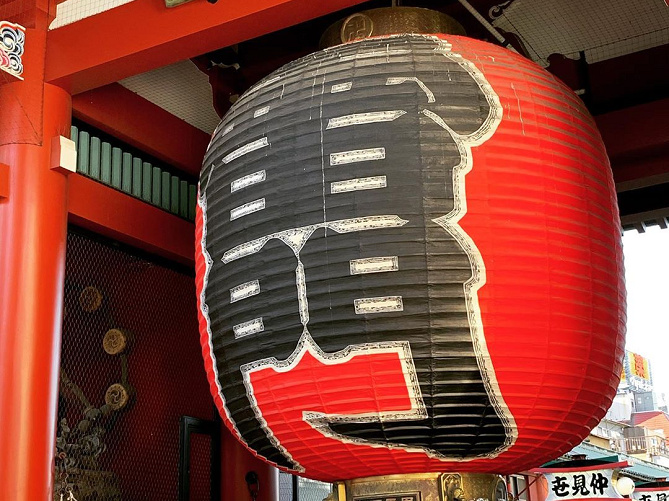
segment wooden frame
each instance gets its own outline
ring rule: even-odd
[[[211,479],[210,496],[212,501],[220,501],[221,497],[220,487],[221,455],[221,450],[220,443],[221,439],[220,430],[220,420],[206,420],[188,416],[181,416],[180,421],[179,452],[179,464],[178,501],[189,501],[190,493],[190,438],[191,434],[202,434],[211,436],[211,457],[210,459]]]

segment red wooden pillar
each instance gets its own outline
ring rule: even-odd
[[[16,144],[0,146],[0,162],[9,166],[9,197],[0,201],[0,459],[0,490],[10,494],[12,500],[35,501],[48,499],[53,480],[52,473],[58,382],[67,217],[66,190],[66,175],[50,170],[50,138],[68,127],[70,97],[61,89],[47,84],[44,89],[44,145]]]
[[[545,501],[548,496],[548,487],[546,479],[543,475],[533,476],[528,476],[529,487],[528,492],[530,501]]]
[[[58,385],[67,218],[67,176],[51,169],[51,141],[54,136],[70,134],[71,98],[64,90],[43,82],[46,35],[50,7],[48,3],[36,0],[22,22],[27,26],[24,80],[0,84],[0,163],[6,166],[6,190],[0,201],[0,498],[21,501],[45,501],[51,498]]]
[[[222,439],[221,449],[222,453],[221,491],[223,500],[252,501],[245,479],[246,474],[250,471],[255,471],[258,476],[260,489],[257,501],[277,501],[279,497],[278,470],[267,463],[255,457],[236,440],[226,428],[222,427],[221,433]]]

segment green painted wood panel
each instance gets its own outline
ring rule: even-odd
[[[179,212],[179,185],[180,179],[176,176],[171,176],[171,185],[170,204],[169,209],[171,213],[178,214]]]
[[[103,141],[77,126],[72,126],[70,131],[77,153],[77,171],[98,181],[102,182],[162,209],[190,220],[194,220],[197,191],[196,185],[189,183],[178,175],[173,175],[125,151],[120,147],[114,146],[114,141],[109,142]]]
[[[140,199],[142,195],[142,163],[141,158],[133,157],[132,164],[132,195]]]
[[[111,184],[111,171],[112,167],[111,165],[112,161],[111,154],[111,144],[107,142],[102,142],[101,151],[101,168],[100,179],[103,183],[107,184]]]
[[[152,165],[148,162],[143,162],[142,167],[142,199],[150,203],[152,199]]]
[[[122,185],[122,150],[115,146],[112,150],[111,175],[111,184],[114,188],[121,189]]]
[[[179,200],[179,215],[184,218],[188,218],[188,185],[187,181],[182,180],[180,181]]]
[[[194,221],[195,219],[195,210],[197,193],[197,189],[195,185],[191,184],[189,186],[189,195],[188,218],[189,220]]]
[[[162,172],[162,185],[161,202],[160,206],[165,210],[169,210],[170,204],[170,172]]]
[[[160,168],[154,166],[152,172],[152,189],[151,202],[152,204],[160,207],[161,203],[161,197],[162,189],[161,191],[162,176],[162,172]]]
[[[90,136],[88,132],[84,131],[80,131],[79,136],[79,145],[77,165],[77,172],[88,175],[89,171],[90,151]]]
[[[90,144],[89,176],[95,179],[100,180],[101,168],[100,161],[101,163],[101,140],[96,137],[91,137]]]

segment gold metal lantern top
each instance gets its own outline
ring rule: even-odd
[[[332,47],[340,44],[371,37],[404,33],[421,34],[432,34],[437,33],[446,34],[465,35],[465,30],[457,21],[449,16],[435,10],[413,7],[391,7],[366,10],[351,15],[334,23],[325,31],[320,40],[320,48]]]

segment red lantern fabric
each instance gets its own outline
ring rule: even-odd
[[[583,103],[565,86],[529,60],[499,47],[463,37],[403,35],[355,42],[316,53],[281,68],[244,94],[222,121],[213,136],[201,174],[196,226],[196,277],[203,355],[213,397],[226,425],[254,453],[285,470],[326,481],[387,474],[439,471],[516,472],[539,465],[575,447],[604,415],[617,389],[623,355],[625,314],[620,229],[613,181],[602,141]]]

